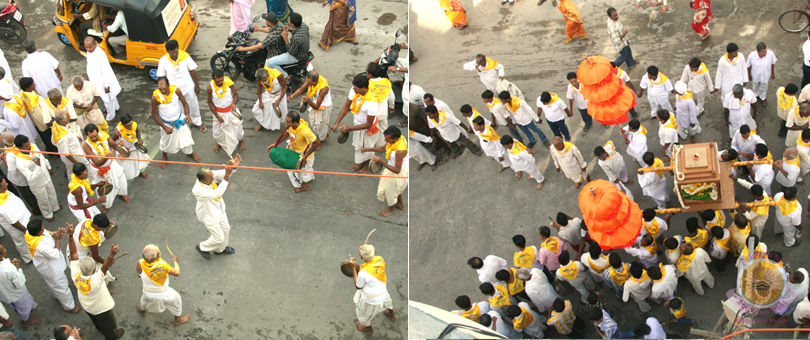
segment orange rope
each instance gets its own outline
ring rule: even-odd
[[[720,339],[728,339],[736,335],[749,332],[775,331],[810,331],[810,329],[806,328],[798,328],[794,329],[786,328],[766,328],[764,329],[750,329],[739,331],[723,337]]]
[[[169,161],[146,159],[136,159],[119,157],[101,156],[93,156],[64,153],[41,151],[30,151],[36,153],[65,156],[82,157],[86,158],[90,157],[115,160],[150,162],[170,164],[191,165],[195,166],[218,167],[226,168],[231,166],[220,164],[198,163],[173,161]],[[294,172],[305,173],[322,174],[348,176],[386,178],[406,179],[409,177],[401,176],[387,176],[371,174],[358,174],[337,172],[317,171],[293,170],[272,168],[244,166],[232,166],[232,168],[239,169],[264,170],[269,171]],[[11,151],[14,149],[6,148],[0,148],[0,151]]]

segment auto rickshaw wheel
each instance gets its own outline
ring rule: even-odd
[[[63,33],[58,33],[56,34],[59,41],[66,45],[71,46],[72,46],[72,44],[68,37]]]
[[[232,59],[229,63],[225,55],[216,54],[210,58],[210,65],[213,70],[219,69],[224,71],[225,75],[229,77],[230,79],[235,80],[237,79],[242,71],[241,66]]]
[[[150,66],[145,68],[147,76],[150,80],[157,82],[158,78],[159,78],[157,74],[157,67]]]

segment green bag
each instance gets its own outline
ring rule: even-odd
[[[292,170],[296,169],[298,163],[300,159],[300,155],[294,151],[286,148],[279,147],[275,147],[270,150],[269,156],[272,162],[282,168]]]

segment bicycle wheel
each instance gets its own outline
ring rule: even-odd
[[[779,18],[779,23],[780,27],[786,31],[794,33],[800,32],[807,28],[810,24],[810,17],[803,11],[795,9],[784,12]]]

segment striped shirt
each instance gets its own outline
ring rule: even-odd
[[[307,25],[301,22],[301,26],[297,28],[293,31],[289,40],[288,48],[288,52],[294,57],[300,61],[306,60],[309,50],[309,29]]]
[[[617,323],[611,318],[607,312],[603,309],[602,311],[603,317],[601,322],[596,325],[605,335],[604,339],[608,339],[612,338],[617,331],[618,327]]]
[[[622,39],[623,30],[624,32],[623,24],[619,21],[608,18],[607,21],[608,34],[613,45],[616,51],[621,51],[624,47],[629,46],[629,42],[626,34]]]

